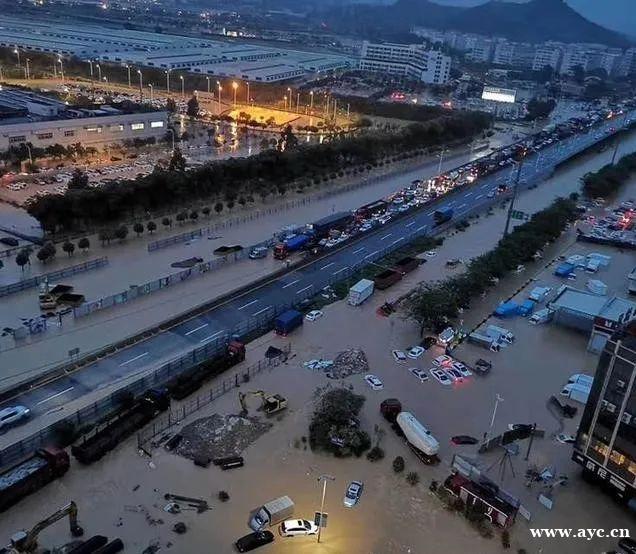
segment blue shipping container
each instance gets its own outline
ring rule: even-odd
[[[507,317],[511,317],[518,314],[519,305],[515,302],[511,301],[507,301],[500,304],[495,311],[495,316],[504,318]]]
[[[296,328],[303,324],[303,314],[295,310],[288,310],[276,318],[275,323],[275,331],[277,334],[285,336]]]
[[[555,269],[554,274],[555,276],[567,278],[570,274],[574,273],[575,266],[571,264],[567,263],[562,263]]]

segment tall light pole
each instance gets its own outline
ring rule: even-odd
[[[182,99],[185,99],[184,80],[184,76],[182,75],[180,75],[181,87],[181,93]]]
[[[94,78],[93,65],[93,61],[90,59],[87,61],[89,65],[90,77],[91,83],[92,83]]]
[[[237,92],[238,87],[238,83],[235,81],[232,82],[233,94],[233,107],[236,108]]]
[[[25,144],[26,149],[27,148],[29,158],[29,162],[32,166],[33,165],[33,161],[31,148],[30,148],[29,144]]]
[[[321,536],[321,530],[323,526],[323,520],[324,508],[326,493],[326,489],[327,481],[335,481],[335,477],[328,475],[321,475],[318,479],[319,482],[322,481],[323,485],[321,502],[320,517],[320,524],[318,528],[317,541],[319,544]]]
[[[144,102],[143,101],[143,76],[141,70],[138,69],[137,71],[139,78],[139,85],[140,99],[140,103]]]
[[[21,67],[20,54],[17,44],[14,49],[14,52],[17,56],[17,63],[18,67]]]
[[[153,84],[151,83],[147,86],[149,86],[150,92],[150,103],[152,104],[154,100],[153,92],[154,92],[153,88]]]
[[[63,61],[61,57],[62,56],[58,56],[58,62],[60,65],[61,78],[61,82],[64,83],[64,78]]]
[[[289,108],[287,109],[291,110],[292,102],[292,97],[291,92],[292,92],[290,87],[288,87],[287,90],[287,98],[289,98]]]
[[[98,71],[98,81],[102,81],[101,67],[100,64],[96,64],[96,67]]]
[[[0,68],[0,81],[4,81],[3,69],[1,65]]]
[[[309,94],[310,94],[310,112],[313,112],[314,97],[314,93],[312,89]]]
[[[283,97],[284,101],[284,110],[287,110],[287,97],[286,95]]]
[[[210,77],[208,76],[206,76],[207,85],[207,89],[208,95],[211,92],[210,87]]]
[[[218,92],[218,101],[219,115],[220,115],[222,110],[221,105],[221,99],[222,87],[220,81],[217,81],[216,84],[217,84]]]
[[[438,176],[441,175],[442,169],[443,157],[446,150],[447,149],[443,148],[440,153],[439,157],[439,161],[437,173]]]
[[[498,405],[499,403],[504,401],[503,397],[502,397],[497,393],[494,407],[488,431],[485,433],[484,438],[484,443],[488,441],[487,440],[493,428],[496,416]]]
[[[173,129],[170,127],[167,128],[168,132],[171,133],[172,143],[172,150],[174,153],[175,149],[175,134],[174,129]]]
[[[171,69],[169,69],[165,71],[166,77],[166,85],[168,97],[170,94],[170,73]]]
[[[250,86],[249,81],[246,81],[246,90],[247,88],[246,95],[246,102],[249,107],[250,103]]]
[[[29,80],[30,78],[30,70],[29,65],[30,59],[28,58],[26,58],[25,75],[26,80]]]
[[[301,93],[297,92],[297,98],[296,109],[296,113],[299,113],[299,108],[300,94]]]

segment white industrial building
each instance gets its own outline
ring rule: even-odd
[[[427,50],[423,45],[386,43],[371,43],[366,40],[363,44],[359,68],[362,70],[402,76],[430,84],[443,84],[448,82],[450,76],[451,58],[438,50]]]
[[[161,111],[126,113],[110,106],[103,106],[97,109],[74,109],[54,99],[21,90],[5,89],[0,91],[0,152],[26,143],[32,147],[43,148],[57,144],[65,146],[80,143],[84,146],[98,147],[135,139],[162,138],[167,133],[167,112]]]

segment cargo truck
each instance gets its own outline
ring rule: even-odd
[[[568,380],[568,384],[578,384],[591,389],[594,379],[592,376],[585,374],[577,373],[579,374],[573,374]]]
[[[402,278],[402,274],[397,271],[393,270],[386,270],[374,277],[375,288],[382,290],[386,289],[398,281]]]
[[[410,272],[416,269],[420,265],[420,261],[416,258],[412,257],[405,257],[398,261],[395,265],[394,269],[404,275],[405,274]]]
[[[87,435],[81,443],[71,447],[71,453],[81,464],[90,464],[102,458],[105,454],[113,449],[121,442],[154,418],[161,412],[167,410],[170,405],[170,401],[167,390],[151,389],[139,398],[133,401],[130,406],[121,409],[103,424],[96,427],[94,431]]]
[[[357,306],[361,304],[373,294],[374,288],[374,282],[367,279],[362,279],[350,288],[347,301],[350,306]]]
[[[561,396],[565,397],[583,404],[586,404],[588,400],[590,392],[590,386],[585,385],[581,384],[568,384],[563,387],[560,393]]]
[[[227,346],[225,351],[222,355],[212,359],[203,361],[194,367],[182,373],[170,382],[167,387],[172,398],[179,400],[184,398],[193,392],[199,389],[206,380],[219,374],[231,367],[241,362],[245,359],[245,347],[240,341],[231,341]]]
[[[327,236],[331,230],[343,230],[353,219],[353,214],[350,212],[339,212],[325,217],[312,223],[310,226],[316,238],[323,238]]]
[[[252,530],[257,531],[273,526],[291,517],[294,512],[294,502],[287,496],[283,496],[266,503],[257,510],[250,520],[249,525]]]
[[[435,211],[433,215],[434,219],[434,223],[437,227],[442,224],[451,220],[453,216],[453,209],[449,207],[445,208],[441,208]]]
[[[496,340],[500,342],[505,342],[511,345],[515,340],[515,336],[512,332],[507,329],[503,328],[493,325],[488,325],[486,329],[486,334],[492,337]]]
[[[538,303],[543,302],[551,291],[551,287],[536,287],[532,289],[529,295],[529,299],[534,301]]]
[[[286,259],[290,253],[301,250],[303,248],[310,242],[311,238],[310,236],[302,234],[291,237],[275,245],[274,250],[274,258],[280,260]]]
[[[396,418],[396,424],[398,425],[405,437],[409,446],[422,461],[428,464],[438,463],[439,459],[437,455],[439,451],[439,443],[432,435],[430,431],[425,427],[409,412],[400,412]]]
[[[275,333],[282,336],[286,336],[295,329],[303,324],[303,314],[295,310],[288,310],[276,318],[274,326]]]
[[[42,448],[29,458],[4,471],[0,476],[0,512],[7,509],[25,497],[65,474],[69,467],[69,456],[64,450],[55,448]]]
[[[481,334],[477,332],[473,332],[468,335],[468,342],[481,346],[488,349],[493,352],[500,352],[500,345],[494,337]]]

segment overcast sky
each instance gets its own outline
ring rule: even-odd
[[[636,0],[565,0],[569,5],[578,11],[587,18],[595,22],[624,33],[632,35],[636,35]],[[432,0],[437,3],[464,6],[473,6],[485,2],[485,0]]]

